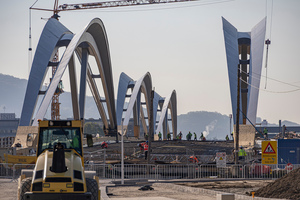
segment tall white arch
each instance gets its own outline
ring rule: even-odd
[[[30,75],[28,81],[22,110],[19,125],[22,126],[30,126],[33,116],[36,105],[37,104],[38,96],[42,87],[43,82],[48,69],[49,62],[53,59],[55,53],[52,53],[57,50],[59,42],[65,35],[69,35],[71,39],[74,35],[64,26],[60,22],[56,20],[51,18],[49,19],[44,28],[40,37],[39,41],[32,64]]]
[[[139,126],[139,122],[140,116],[142,117],[142,121],[144,129],[144,131],[147,135],[148,131],[145,121],[144,112],[141,105],[141,92],[142,94],[143,92],[146,105],[147,115],[149,118],[150,114],[150,98],[152,87],[151,75],[148,71],[146,74],[142,76],[139,80],[135,82],[129,77],[126,74],[122,73],[120,77],[120,81],[118,91],[117,112],[118,124],[119,128],[120,128],[122,121],[123,112],[123,108],[125,100],[127,90],[129,87],[133,87],[129,102],[124,114],[123,125],[126,130],[130,119],[133,113],[134,123],[135,126]],[[126,84],[127,81],[127,86]]]
[[[31,105],[37,97],[37,95],[30,98],[26,98],[28,96],[32,93],[39,93],[39,88],[43,82],[43,79],[35,80],[37,76],[45,76],[47,67],[49,62],[52,58],[57,50],[58,44],[66,41],[67,47],[60,61],[57,66],[57,69],[49,85],[35,117],[32,125],[37,126],[37,120],[43,118],[51,101],[52,97],[63,74],[69,64],[72,100],[73,105],[74,119],[84,118],[84,110],[85,98],[86,82],[88,82],[98,109],[106,129],[113,132],[116,131],[116,120],[115,103],[112,73],[108,42],[104,26],[101,20],[95,17],[82,31],[74,35],[73,35],[62,25],[56,19],[50,19],[46,25],[41,36],[37,49],[31,72],[25,98],[20,122],[20,126],[29,126],[32,118],[35,107]],[[79,98],[79,103],[77,97],[77,90],[74,63],[74,54],[77,55],[81,63],[81,74]],[[88,62],[88,56],[94,56],[100,75],[93,74]],[[96,84],[96,78],[101,78],[105,99],[101,99]],[[106,112],[103,106],[102,102],[106,102],[108,116],[106,116]],[[35,87],[31,86],[36,82],[40,83],[39,87]],[[72,36],[65,37],[66,33]],[[26,107],[29,103],[30,108]],[[27,92],[32,90],[35,92]],[[42,70],[38,69],[39,66]]]
[[[172,124],[173,138],[176,138],[177,134],[177,101],[176,92],[174,89],[173,92],[166,98],[165,98],[162,109],[159,122],[157,126],[156,133],[157,134],[163,130],[163,138],[166,138],[167,133],[169,132],[168,121],[168,110],[169,108],[172,122]]]

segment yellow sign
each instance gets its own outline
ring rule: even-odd
[[[262,164],[277,164],[277,141],[262,141]]]

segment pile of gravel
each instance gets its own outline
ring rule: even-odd
[[[296,199],[300,199],[300,168],[299,168],[292,171],[286,175],[279,179],[278,179],[272,183],[271,183],[266,186],[259,189],[255,192],[255,196],[273,198],[280,198],[291,199],[295,200]]]

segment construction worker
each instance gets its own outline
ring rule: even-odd
[[[194,131],[194,141],[197,141],[197,135]]]
[[[180,130],[179,136],[179,140],[183,139],[182,138],[182,132]]]
[[[148,149],[149,145],[148,147],[148,141],[146,141],[146,143],[144,145],[145,159],[146,161],[147,159]]]
[[[145,142],[139,144],[138,145],[140,148],[141,153],[143,153],[144,147]]]
[[[170,140],[171,140],[171,136],[169,132],[167,135],[167,139]]]
[[[103,149],[104,148],[108,148],[108,144],[104,141],[101,143],[101,148]]]
[[[160,131],[158,134],[158,135],[160,142],[162,139],[162,135]]]
[[[233,136],[233,132],[231,132],[231,136],[232,140],[234,139]]]
[[[190,156],[189,161],[189,162],[194,163],[198,163],[199,162],[196,156]]]
[[[229,136],[227,134],[225,138],[227,143],[228,140],[229,142]]]
[[[81,144],[80,143],[79,134],[78,136],[77,131],[73,132],[73,133],[72,148],[77,149],[79,149]]]
[[[239,159],[240,160],[245,160],[245,158],[247,155],[247,154],[243,147],[241,145],[239,152],[238,151]]]
[[[187,140],[190,141],[191,139],[191,137],[192,135],[190,131],[189,132],[187,136]]]
[[[145,134],[145,140],[148,140],[148,134]]]
[[[267,140],[268,140],[268,131],[265,127],[263,131],[264,135],[264,139]]]
[[[203,137],[203,132],[201,132],[200,139],[200,141],[202,141],[204,136]]]

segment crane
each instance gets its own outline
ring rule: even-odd
[[[50,11],[54,12],[52,17],[57,19],[58,15],[59,12],[66,11],[76,10],[89,9],[105,8],[116,7],[132,6],[141,5],[153,5],[158,4],[173,3],[180,2],[199,1],[197,0],[129,0],[109,1],[100,2],[88,3],[68,4],[66,4],[58,5],[58,0],[55,0],[54,7],[53,9],[37,8],[32,7],[29,9],[35,10]]]

